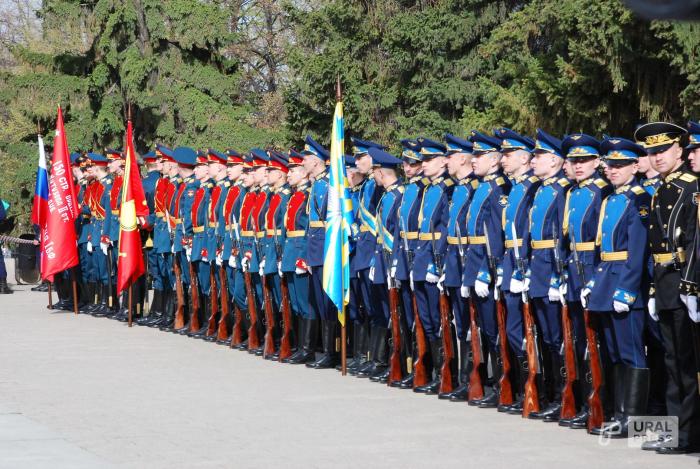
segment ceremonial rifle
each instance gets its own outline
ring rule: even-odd
[[[199,300],[199,287],[196,268],[195,270],[191,258],[188,262],[190,278],[190,296],[192,309],[190,314],[189,331],[192,332],[197,332],[201,327],[198,316],[200,307]],[[184,223],[182,225],[183,237],[185,236]]]
[[[453,391],[454,385],[454,379],[452,365],[455,356],[454,352],[453,333],[449,300],[443,286],[440,290],[439,299],[439,306],[442,337],[443,359],[440,375],[441,379],[440,382],[439,393],[449,393]],[[439,279],[443,274],[443,258],[441,254],[437,252],[435,235],[433,223],[431,218],[430,222],[431,238],[431,242],[433,254],[433,261],[436,267]]]
[[[412,307],[414,318],[414,330],[416,361],[411,365],[414,371],[413,388],[426,385],[428,381],[425,359],[428,347],[426,341],[425,332],[419,314],[415,292],[411,291],[412,303]],[[409,249],[407,237],[408,233],[405,220],[402,220],[404,234],[403,239],[404,249],[406,253],[409,269],[409,275],[413,271],[414,263],[414,255],[413,251]]]
[[[596,428],[602,428],[604,421],[604,414],[601,393],[602,388],[604,384],[604,376],[597,330],[592,316],[587,308],[583,308],[584,319],[587,344],[586,349],[586,354],[589,364],[589,374],[584,378],[591,383],[591,390],[589,396],[587,396],[589,411],[587,426],[589,432]],[[571,236],[573,253],[576,270],[583,288],[585,288],[586,283],[584,267],[579,257],[575,235],[572,230]]]
[[[537,376],[540,372],[538,342],[537,332],[530,305],[529,298],[526,291],[522,291],[523,311],[523,319],[525,334],[524,340],[528,366],[528,377],[524,385],[523,416],[524,418],[528,417],[531,413],[540,411],[538,392],[536,384],[537,380]],[[516,269],[525,280],[525,267],[524,262],[520,255],[518,244],[518,239],[514,221],[511,225],[511,230],[514,247],[514,255],[516,262]]]
[[[286,276],[283,274],[280,279],[281,301],[282,325],[282,333],[280,341],[279,362],[287,358],[292,355],[291,346],[292,318],[289,293]],[[283,249],[279,241],[275,223],[275,228],[273,236],[275,246],[275,250],[277,258],[277,262],[281,263],[283,254]]]
[[[469,301],[470,327],[469,334],[471,341],[472,369],[469,376],[468,397],[467,401],[479,399],[484,397],[483,383],[480,369],[483,362],[481,332],[477,322],[477,313],[473,297],[470,294]],[[463,271],[466,264],[466,254],[462,242],[460,223],[456,222],[456,232],[458,239],[458,247],[460,255],[460,261]]]
[[[175,314],[173,325],[173,329],[182,329],[185,325],[184,310],[185,306],[185,302],[182,278],[182,270],[179,257],[180,256],[174,255],[174,262],[173,269],[175,276],[175,280],[177,303],[177,308]],[[170,225],[170,220],[169,211],[166,209],[166,221],[172,245],[173,237],[172,229]]]
[[[502,293],[497,285],[497,270],[496,261],[492,253],[491,245],[486,224],[484,222],[483,227],[486,244],[488,268],[494,287],[496,303],[496,313],[498,330],[497,343],[500,349],[502,370],[502,374],[499,381],[499,405],[511,405],[513,402],[513,395],[512,384],[510,379],[511,363],[506,330],[506,310]]]
[[[243,343],[243,320],[242,313],[238,305],[234,300],[234,323],[232,327],[231,347],[235,347]],[[232,255],[237,256],[240,251],[240,232],[239,232],[237,220],[232,209],[231,217],[232,217],[230,230],[232,238]],[[248,293],[249,282],[244,273],[244,280],[246,291]],[[250,303],[250,295],[247,299],[250,309],[255,307],[254,303]]]
[[[210,266],[210,315],[208,319],[207,330],[205,336],[211,336],[216,333],[218,324],[216,319],[219,313],[219,308],[218,301],[219,293],[217,287],[215,270],[216,272],[216,263],[211,261]]]
[[[576,416],[576,408],[575,399],[573,391],[574,382],[577,378],[577,371],[575,341],[567,302],[563,295],[561,295],[562,310],[561,308],[563,341],[560,353],[564,359],[564,367],[559,371],[563,376],[565,380],[562,392],[562,397],[560,419],[570,419]],[[562,277],[563,265],[560,255],[559,248],[559,240],[556,226],[552,225],[552,232],[554,243],[554,250],[555,271],[560,278]]]
[[[271,296],[267,282],[267,277],[264,273],[260,275],[263,293],[264,308],[265,316],[265,323],[266,329],[264,339],[263,358],[267,359],[271,358],[275,351],[274,342],[274,314],[272,308]],[[255,228],[254,244],[258,263],[261,261],[261,254],[259,244],[257,237],[258,228],[256,219]]]
[[[382,250],[387,278],[387,283],[389,300],[390,320],[390,326],[392,338],[392,346],[391,355],[389,361],[389,374],[387,382],[389,386],[403,379],[403,375],[401,359],[401,349],[402,345],[400,317],[398,309],[399,305],[399,298],[395,278],[391,276],[390,257],[391,251],[388,249],[384,239],[382,239]],[[380,236],[383,231],[383,227],[380,227]]]

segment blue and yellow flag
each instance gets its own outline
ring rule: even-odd
[[[344,149],[344,128],[343,105],[342,101],[337,101],[332,129],[329,176],[328,201],[326,219],[326,232],[324,252],[323,289],[338,309],[338,317],[341,325],[345,326],[345,307],[349,301],[349,284],[350,276],[349,259],[350,247],[349,240],[353,219],[352,202],[345,168]]]

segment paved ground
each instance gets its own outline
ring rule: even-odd
[[[647,467],[664,464],[675,468],[698,467],[698,455],[666,457],[627,447],[624,441],[612,441],[605,447],[586,433],[470,407],[386,387],[328,370],[318,371],[270,362],[213,344],[141,327],[129,328],[115,321],[46,310],[46,294],[33,293],[23,286],[15,295],[0,296],[0,468],[81,467],[360,467],[515,467],[560,468]]]

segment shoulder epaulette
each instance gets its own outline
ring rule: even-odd
[[[451,179],[446,179],[442,182],[446,185],[445,186],[449,187],[453,185],[454,185],[454,181]]]
[[[495,183],[499,186],[505,184],[505,178],[499,176],[499,177],[495,179]]]
[[[646,192],[642,187],[637,185],[638,186],[633,186],[631,189],[632,192],[637,195],[645,194]]]
[[[290,192],[289,188],[285,188],[280,192],[286,195],[290,194]]]
[[[426,177],[424,177],[419,181],[424,185],[429,185],[430,183],[430,179]]]
[[[690,173],[684,173],[678,178],[685,182],[694,182],[697,178],[698,177]]]
[[[398,192],[403,193],[404,193],[405,189],[405,186],[401,185],[397,187]]]
[[[595,185],[600,188],[604,188],[608,186],[608,182],[601,178],[599,178],[594,181],[594,183]]]
[[[224,181],[224,186],[226,187],[230,187],[231,185],[232,184],[228,181],[226,181],[225,183]]]
[[[479,185],[479,181],[476,179],[472,179],[470,183],[473,189],[476,189]]]
[[[540,181],[540,179],[536,176],[533,175],[528,178],[528,181],[532,182],[530,183],[535,183]]]
[[[570,183],[570,181],[566,178],[561,178],[556,182],[562,187],[567,187]]]

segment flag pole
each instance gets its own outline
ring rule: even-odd
[[[48,281],[47,283],[48,289],[47,288],[48,298],[48,308],[53,310],[52,293],[52,282]],[[37,133],[40,141],[42,135],[41,126],[39,119],[37,119]],[[39,242],[42,243],[42,235],[43,233],[40,227],[39,240]],[[42,279],[40,280],[43,282],[46,280]],[[40,252],[42,250],[40,244]],[[40,221],[41,224],[41,220]]]
[[[132,291],[133,283],[129,285],[128,298],[128,327],[132,327]]]
[[[75,315],[78,315],[78,304],[77,283],[75,271],[75,267],[74,267],[72,268],[71,269],[71,277],[72,287],[74,307],[74,311]]]
[[[345,310],[344,299],[343,301],[342,312],[342,316],[344,319],[341,325],[341,376],[347,376],[347,333],[345,317]],[[336,91],[336,101],[341,103],[342,99],[342,91],[340,77],[339,73],[337,74]],[[344,152],[344,149],[340,150]]]
[[[49,309],[53,309],[52,298],[52,282],[47,282],[48,286],[48,305]]]

